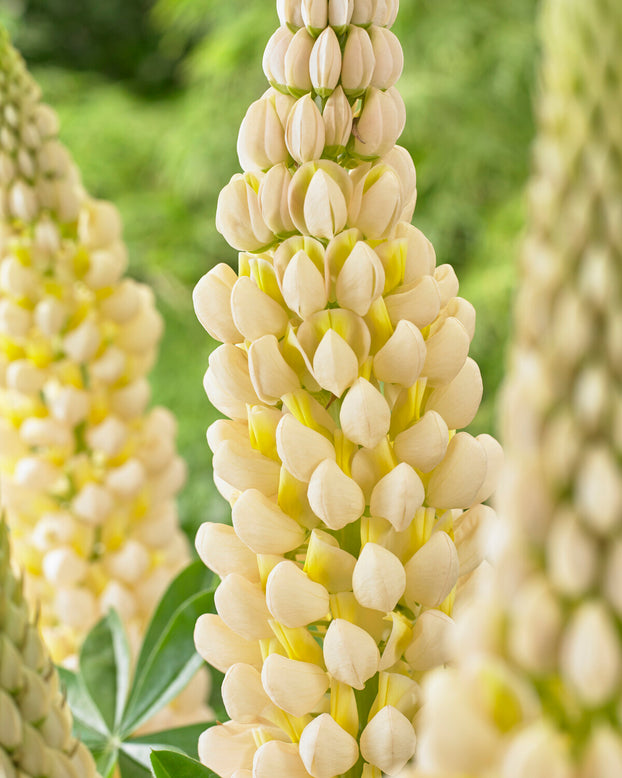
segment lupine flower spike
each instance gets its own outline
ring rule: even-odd
[[[176,422],[165,408],[147,409],[150,392],[145,376],[154,361],[163,324],[149,287],[124,277],[127,261],[119,214],[110,203],[91,199],[81,186],[77,170],[58,138],[58,121],[52,110],[40,102],[38,89],[2,30],[0,34],[0,466],[3,504],[12,534],[15,558],[25,570],[27,599],[41,604],[41,627],[56,662],[71,660],[89,627],[112,605],[118,610],[136,644],[160,593],[188,559],[186,544],[178,525],[174,498],[185,477],[185,465],[175,451]]]
[[[23,593],[22,581],[11,569],[7,525],[0,519],[0,774],[5,778],[36,778],[43,775],[52,778],[99,778],[92,756],[86,747],[72,736],[72,714],[61,690],[58,675],[37,625],[33,620]]]
[[[204,523],[195,539],[200,556],[222,579],[215,596],[217,614],[204,614],[196,624],[197,650],[225,675],[221,694],[231,720],[204,733],[200,742],[201,760],[223,778],[374,777],[396,773],[414,754],[416,737],[412,722],[419,703],[419,682],[424,672],[443,662],[455,594],[481,561],[481,541],[493,511],[480,503],[491,494],[500,464],[500,446],[489,436],[455,432],[472,421],[483,393],[480,371],[468,354],[475,323],[474,308],[458,295],[458,281],[451,265],[436,266],[432,244],[410,222],[416,202],[416,173],[408,151],[395,145],[405,123],[405,106],[395,85],[402,68],[402,49],[391,29],[398,1],[281,0],[277,5],[281,25],[269,41],[262,64],[271,87],[249,109],[239,130],[238,153],[242,169],[220,193],[216,221],[227,242],[240,252],[237,273],[223,262],[201,278],[194,292],[195,311],[208,333],[223,343],[211,354],[204,384],[209,400],[227,417],[208,428],[216,485],[232,506],[233,526]]]
[[[522,282],[516,304],[516,337],[505,395],[505,439],[508,455],[507,476],[499,490],[502,511],[510,526],[496,574],[494,592],[472,602],[459,629],[458,669],[431,676],[423,710],[422,767],[489,778],[613,778],[622,774],[622,263],[622,6],[615,0],[546,0],[542,22],[544,54],[534,175],[530,188],[530,226],[523,253]]]

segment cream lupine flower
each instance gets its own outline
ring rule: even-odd
[[[15,559],[25,569],[28,600],[41,604],[41,627],[55,661],[71,660],[87,630],[111,605],[118,610],[136,643],[161,592],[189,557],[177,520],[175,496],[185,477],[185,465],[175,451],[176,421],[165,408],[147,409],[150,392],[145,376],[154,361],[163,325],[149,288],[124,276],[127,260],[119,214],[111,204],[91,199],[81,186],[77,170],[58,138],[58,121],[52,110],[39,101],[39,91],[4,32],[0,32],[0,460],[3,505],[12,531]]]
[[[221,192],[216,225],[239,254],[238,273],[220,263],[200,280],[194,293],[195,311],[206,330],[223,343],[212,353],[204,383],[209,399],[226,417],[208,429],[216,485],[232,506],[232,527],[203,524],[195,541],[202,560],[223,579],[216,593],[217,614],[204,614],[196,624],[196,646],[207,661],[226,674],[222,694],[231,721],[204,732],[199,745],[202,761],[221,776],[295,776],[369,778],[396,774],[414,754],[416,738],[413,720],[419,704],[419,682],[427,670],[445,662],[455,591],[482,561],[489,510],[480,504],[493,491],[501,449],[488,435],[476,438],[455,429],[471,423],[482,396],[481,375],[468,354],[475,316],[472,306],[460,297],[453,268],[437,264],[431,243],[410,222],[416,199],[416,174],[409,152],[395,145],[404,125],[404,104],[395,87],[404,60],[398,40],[389,29],[397,12],[397,2],[374,3],[361,0],[283,0],[277,4],[282,25],[270,39],[262,62],[271,87],[248,111],[239,133],[238,152],[243,169]]]
[[[61,690],[59,677],[36,623],[32,620],[23,590],[23,582],[11,569],[7,525],[0,519],[0,774],[5,778],[27,778],[46,775],[52,778],[98,778],[94,760],[86,747],[72,736],[72,714],[66,699]]]
[[[427,678],[427,701],[422,709],[421,766],[435,776],[451,772],[487,778],[612,778],[622,773],[622,600],[620,596],[622,561],[621,377],[620,324],[622,249],[620,206],[622,199],[622,7],[613,0],[546,0],[543,18],[544,56],[534,174],[530,189],[530,227],[523,252],[522,281],[516,304],[516,338],[504,400],[504,423],[509,467],[498,494],[507,525],[490,591],[472,602],[457,626],[457,668]]]

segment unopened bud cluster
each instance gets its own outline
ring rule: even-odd
[[[53,111],[39,102],[39,92],[5,34],[0,32],[0,467],[3,505],[12,531],[16,561],[25,569],[28,598],[41,605],[41,625],[56,662],[73,655],[89,627],[111,607],[117,608],[136,642],[161,592],[189,555],[178,524],[174,498],[185,477],[185,465],[175,451],[176,421],[164,407],[147,410],[151,391],[145,377],[154,360],[163,325],[150,288],[124,277],[127,261],[118,211],[109,203],[88,198],[66,149],[57,141],[58,123]]]
[[[523,277],[516,308],[516,340],[505,398],[505,439],[510,467],[500,489],[501,507],[510,527],[498,565],[493,593],[472,603],[458,632],[458,669],[429,678],[422,753],[425,766],[469,774],[505,778],[611,778],[622,774],[622,225],[622,136],[620,120],[622,105],[622,13],[616,0],[585,4],[579,0],[550,0],[545,4],[543,92],[540,102],[540,132],[535,147],[535,171],[530,189],[531,219],[523,257]]]
[[[282,25],[268,44],[263,64],[273,87],[246,113],[237,146],[244,173],[233,177],[220,196],[216,224],[230,244],[240,251],[238,273],[221,263],[199,280],[194,296],[196,314],[209,334],[223,343],[211,355],[204,383],[209,400],[227,417],[208,428],[216,485],[232,506],[233,526],[204,523],[195,540],[200,557],[223,579],[215,594],[217,613],[201,616],[194,631],[198,650],[209,663],[226,673],[221,693],[231,721],[206,731],[199,742],[202,761],[223,778],[378,776],[396,774],[413,755],[420,680],[425,671],[444,662],[455,592],[479,564],[492,510],[480,503],[490,495],[500,466],[500,446],[489,436],[455,432],[472,421],[482,396],[481,372],[468,354],[475,323],[474,307],[458,296],[458,278],[449,264],[437,267],[431,243],[410,223],[416,196],[414,164],[406,150],[394,145],[404,124],[403,104],[394,86],[403,62],[400,47],[390,29],[398,3],[312,1],[278,3]]]
[[[0,519],[0,774],[5,778],[38,778],[43,775],[52,778],[99,778],[92,756],[86,747],[72,736],[72,714],[60,686],[58,674],[44,644],[37,624],[32,621],[20,581],[11,570],[7,526]]]

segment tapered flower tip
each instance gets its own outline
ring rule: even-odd
[[[195,546],[200,558],[206,566],[222,578],[231,573],[238,573],[250,581],[255,583],[259,581],[259,575],[256,556],[237,536],[232,526],[207,521],[199,527],[195,540]]]
[[[448,534],[442,531],[436,531],[430,538],[412,557],[405,565],[406,575],[406,597],[408,603],[419,603],[427,607],[433,608],[439,606],[449,594],[456,583],[459,571],[459,562],[456,547]]]
[[[343,432],[352,442],[368,448],[374,448],[385,437],[389,430],[391,418],[391,412],[386,400],[380,392],[370,382],[363,378],[359,378],[352,386],[343,400],[340,412],[340,421]]]
[[[377,543],[368,542],[363,546],[355,567],[352,580],[354,594],[359,604],[364,607],[385,612],[392,611],[403,594],[406,586],[406,576],[402,562],[390,551]]]
[[[442,416],[435,411],[429,410],[416,423],[396,435],[394,443],[394,451],[398,458],[412,467],[426,473],[430,471],[442,461],[447,451],[449,439],[449,430]],[[430,504],[437,505],[432,502]]]
[[[223,778],[232,778],[236,771],[242,769],[252,769],[253,758],[257,748],[251,725],[241,724],[232,721],[222,724],[217,724],[204,731],[199,738],[198,745],[198,752],[201,762]]]
[[[377,482],[371,494],[370,501],[370,511],[372,516],[384,518],[391,523],[397,531],[403,531],[409,526],[416,512],[424,502],[425,491],[420,478],[411,466],[403,461]]]
[[[276,438],[278,454],[285,468],[298,480],[308,483],[316,467],[325,459],[336,459],[335,451],[331,442],[321,434],[299,422],[292,414],[286,414],[278,424]]]
[[[305,537],[305,530],[294,520],[288,516],[270,499],[256,489],[248,489],[240,495],[233,507],[232,515],[234,529],[239,538],[253,551],[258,554],[284,554],[298,547],[303,541]]]
[[[228,627],[224,622],[221,617],[215,614],[203,614],[197,620],[194,632],[194,640],[198,653],[210,664],[224,673],[234,664],[241,662],[260,669],[262,662],[261,653],[258,642],[244,639]]]
[[[548,722],[539,721],[525,728],[515,737],[508,747],[501,770],[501,778],[552,778],[573,778],[576,774],[568,751],[567,742],[560,733],[554,730]]]
[[[321,157],[325,142],[325,128],[321,112],[315,103],[310,92],[299,99],[295,104],[289,114],[287,122],[285,138],[290,155],[299,164],[303,164]]]
[[[358,26],[349,26],[348,35],[343,52],[343,59],[341,73],[341,84],[346,94],[350,97],[359,96],[365,91],[371,82],[375,66],[375,56],[371,40],[366,30]]]
[[[622,485],[620,481],[620,468],[609,450],[603,446],[588,448],[579,468],[575,486],[575,500],[586,523],[599,534],[605,535],[614,531],[620,526],[620,517],[622,513]]]
[[[374,373],[378,380],[388,383],[394,383],[406,387],[412,386],[420,376],[424,364],[426,352],[425,342],[420,331],[412,322],[405,320],[400,320],[391,336],[374,357],[373,366]]]
[[[434,278],[429,275],[423,275],[414,280],[401,286],[386,296],[385,301],[391,322],[395,326],[402,320],[408,320],[420,329],[429,325],[437,316],[440,310],[440,293],[438,285]]]
[[[596,540],[582,525],[572,511],[561,511],[553,520],[547,538],[547,570],[554,588],[561,593],[571,597],[576,597],[585,593],[593,584],[597,574],[599,559],[598,546]],[[607,568],[604,577],[604,590],[609,597]],[[615,555],[615,545],[609,553]],[[617,568],[622,571],[622,564]]]
[[[230,718],[238,724],[256,723],[263,718],[270,715],[273,706],[263,688],[259,671],[253,666],[242,663],[236,663],[229,668],[222,683],[221,692],[224,706]]]
[[[288,321],[287,313],[274,299],[260,289],[249,276],[241,276],[235,283],[231,292],[231,310],[235,325],[245,338],[249,340],[256,340],[267,334],[271,334],[280,337],[284,334]]]
[[[235,572],[224,577],[216,590],[214,600],[218,613],[228,627],[247,640],[263,639],[272,637],[272,631],[268,623],[270,614],[267,608],[263,590],[259,584],[254,584]]]
[[[477,568],[484,559],[487,551],[487,544],[489,543],[496,515],[494,510],[488,506],[479,504],[462,514],[456,521],[454,527],[454,539],[458,554],[460,569],[460,576],[467,575]]]
[[[329,677],[318,665],[287,658],[279,654],[271,654],[265,659],[261,673],[263,687],[274,704],[288,713],[296,717],[301,717],[314,710],[320,702],[329,686]]]
[[[348,309],[361,316],[367,314],[371,305],[383,292],[385,281],[385,274],[383,265],[375,251],[366,243],[358,240],[342,267],[337,278],[335,291],[338,304],[342,308]]]
[[[539,576],[534,576],[521,584],[509,608],[511,614],[508,635],[509,651],[514,661],[520,666],[533,673],[541,673],[552,671],[558,657],[558,645],[562,622],[562,613],[559,602],[546,579]]]
[[[356,561],[355,557],[339,547],[337,540],[332,535],[314,528],[309,539],[305,564],[305,570],[311,579],[323,584],[330,593],[349,591],[352,585],[352,575]]]
[[[426,410],[434,410],[442,416],[449,429],[460,429],[471,423],[479,407],[483,392],[483,384],[479,367],[473,359],[467,358],[463,366],[455,377],[448,384],[435,387],[426,402]]]
[[[311,54],[309,65],[310,78],[315,92],[324,98],[328,97],[338,84],[341,72],[341,51],[337,35],[332,27],[325,27],[315,41]],[[324,12],[328,7],[323,3]]]
[[[455,435],[449,443],[446,455],[443,460],[433,471],[427,486],[427,497],[428,503],[438,508],[469,508],[476,500],[477,496],[485,481],[488,465],[486,451],[481,443],[466,432],[460,432]]]
[[[249,349],[249,370],[252,383],[260,400],[269,404],[276,404],[283,396],[294,392],[300,389],[300,381],[296,373],[285,360],[280,350],[277,339],[272,333],[261,337],[253,342]]]
[[[390,705],[386,705],[370,720],[361,734],[360,741],[361,754],[367,762],[378,767],[386,774],[390,776],[396,775],[415,753],[416,737],[414,729],[410,721],[396,708]]]
[[[334,619],[330,624],[325,636],[323,648],[325,662],[328,672],[336,679],[356,689],[363,689],[366,681],[378,671],[380,657],[377,645],[373,639],[363,628],[343,619]]]
[[[323,118],[325,126],[325,141],[327,149],[343,149],[346,145],[350,137],[353,123],[353,119],[352,108],[340,84],[328,98],[324,107],[323,114]]]
[[[401,181],[393,168],[388,165],[381,163],[375,165],[370,171],[363,176],[354,189],[349,210],[349,220],[351,224],[360,230],[367,239],[377,239],[389,236],[398,222],[403,207]]]
[[[370,86],[365,95],[362,109],[357,119],[352,148],[355,154],[364,159],[370,160],[388,153],[394,146],[404,128],[405,110],[397,101],[401,100],[396,92],[386,91]]]
[[[470,339],[462,323],[454,317],[448,317],[436,332],[426,340],[426,357],[423,372],[431,386],[445,385],[454,379],[465,363],[470,345]]]
[[[309,235],[321,239],[330,239],[345,227],[348,214],[348,205],[352,191],[352,183],[345,170],[336,163],[325,160],[304,163],[295,173],[290,186],[288,198],[290,213],[296,228],[304,235]]]
[[[416,620],[413,630],[412,640],[405,652],[405,658],[414,670],[420,672],[428,671],[447,662],[451,655],[452,641],[455,624],[451,618],[441,611],[434,609],[429,609],[421,613]]]
[[[299,315],[303,319],[324,308],[327,302],[326,285],[322,274],[306,252],[299,250],[288,263],[283,274],[280,287],[285,301],[289,308]]]
[[[307,494],[312,511],[331,529],[338,530],[358,519],[363,513],[365,506],[365,499],[362,491],[358,484],[344,473],[334,460],[326,459],[314,470],[309,483]]]
[[[240,348],[228,343],[224,343],[216,348],[210,355],[208,372],[211,373],[214,382],[224,392],[244,404],[257,404],[258,399],[250,378],[247,354]]]
[[[326,331],[315,352],[313,360],[313,375],[321,387],[329,391],[337,397],[341,397],[344,391],[354,383],[358,377],[359,369],[359,362],[355,352],[345,339],[331,328]]]
[[[252,774],[253,778],[309,778],[309,774],[305,768],[300,755],[298,745],[294,743],[285,743],[280,741],[272,740],[259,747],[254,757]]]
[[[274,101],[265,95],[250,105],[240,127],[237,144],[237,152],[241,167],[245,171],[261,171],[288,160],[288,154],[285,142],[283,125],[278,114]]]
[[[242,443],[236,440],[225,440],[216,449],[213,460],[214,475],[229,487],[229,493],[225,499],[229,499],[234,493],[248,489],[256,489],[266,495],[276,495],[278,490],[280,475],[280,468],[277,462],[265,456],[251,447],[248,441]]]
[[[580,774],[581,778],[614,778],[622,773],[622,739],[619,733],[607,725],[600,725],[593,733],[585,751]]]
[[[268,609],[274,618],[282,624],[292,628],[305,626],[326,616],[329,609],[329,595],[324,586],[313,581],[292,561],[286,560],[276,565],[270,573],[267,580],[265,597]]]
[[[218,230],[232,247],[241,251],[256,251],[272,243],[275,237],[265,224],[260,210],[257,193],[258,185],[255,189],[252,184],[254,180],[248,173],[249,179],[240,174],[235,174],[231,180],[221,191],[218,198],[216,217],[216,226]]]
[[[357,762],[359,751],[356,740],[347,732],[327,713],[322,713],[314,719],[306,726],[301,735],[299,745],[300,756],[306,769],[313,778],[332,778],[348,771]]]
[[[476,439],[483,449],[486,457],[486,474],[483,482],[475,497],[473,502],[477,503],[485,501],[493,494],[497,487],[502,470],[504,461],[504,455],[502,447],[496,439],[487,434],[479,434]]]

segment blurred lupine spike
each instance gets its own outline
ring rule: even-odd
[[[0,774],[9,778],[20,776],[27,778],[49,775],[58,778],[99,778],[92,756],[86,747],[72,736],[72,715],[59,681],[58,674],[23,595],[21,578],[14,571],[11,564],[8,529],[4,519],[0,519],[0,636],[2,664],[0,677]]]
[[[262,65],[271,87],[251,106],[241,124],[237,149],[242,168],[221,191],[215,223],[229,244],[239,251],[238,274],[222,262],[198,282],[194,296],[196,314],[208,333],[224,342],[211,354],[203,385],[210,400],[226,417],[208,429],[216,485],[233,509],[233,527],[202,525],[195,545],[205,564],[223,577],[215,598],[218,613],[201,616],[194,631],[198,650],[209,663],[226,673],[222,696],[231,721],[206,731],[199,742],[202,761],[223,778],[295,776],[373,778],[398,772],[415,752],[419,683],[427,670],[446,661],[454,599],[483,558],[491,511],[481,506],[494,489],[502,452],[492,438],[455,431],[473,420],[483,393],[479,368],[467,356],[474,329],[474,310],[458,293],[458,279],[449,265],[436,266],[433,246],[410,222],[416,202],[416,173],[409,152],[395,145],[404,127],[405,105],[395,86],[404,61],[399,41],[389,29],[397,13],[398,0],[280,0],[277,5],[281,25],[267,45]]]
[[[434,777],[451,772],[518,778],[555,775],[561,778],[611,778],[622,774],[622,602],[621,593],[622,547],[622,372],[620,314],[622,297],[622,6],[615,0],[545,0],[542,12],[543,62],[533,174],[529,189],[530,213],[515,312],[515,337],[503,403],[503,424],[509,462],[499,492],[499,503],[506,527],[491,590],[473,601],[457,626],[456,669],[429,676],[422,719],[421,764]]]
[[[118,610],[136,647],[159,595],[189,558],[187,543],[178,525],[175,497],[185,478],[185,464],[175,451],[176,420],[166,408],[147,409],[150,391],[146,376],[155,359],[162,326],[151,289],[124,276],[128,253],[122,240],[120,215],[112,204],[90,198],[81,185],[78,171],[58,137],[59,123],[54,112],[40,101],[40,92],[4,30],[0,30],[0,468],[2,503],[11,529],[15,560],[24,570],[28,602],[41,604],[40,625],[55,661],[71,663],[87,630],[112,606]]]

